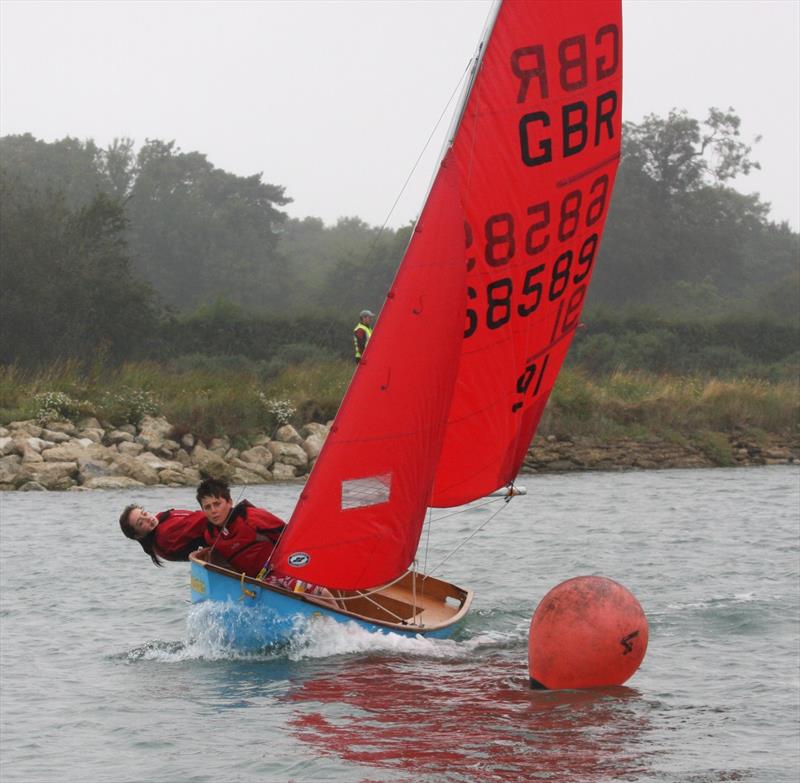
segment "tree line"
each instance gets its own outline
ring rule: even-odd
[[[61,357],[124,359],[174,357],[184,354],[241,355],[265,361],[349,354],[351,322],[362,307],[379,308],[409,239],[412,228],[380,229],[351,216],[327,227],[319,218],[290,219],[283,209],[291,202],[284,186],[265,183],[259,173],[245,178],[216,168],[199,152],[183,152],[173,141],[147,140],[137,151],[131,139],[116,140],[106,148],[70,138],[48,143],[27,135],[0,137],[0,314],[3,337],[0,361],[33,364]],[[730,188],[729,181],[757,166],[734,112],[712,109],[702,122],[679,110],[625,125],[619,172],[585,318],[590,327],[576,339],[574,357],[598,372],[633,365],[745,372],[797,359],[800,236],[786,225],[770,221],[768,204]],[[682,323],[729,324],[683,329]],[[731,338],[740,332],[750,336],[743,342]]]

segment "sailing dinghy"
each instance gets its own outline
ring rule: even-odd
[[[620,0],[507,0],[495,6],[428,197],[368,345],[288,525],[271,558],[271,573],[327,587],[334,601],[289,592],[209,563],[205,549],[192,555],[192,600],[252,608],[259,643],[282,642],[295,631],[297,618],[321,615],[374,630],[447,637],[469,609],[472,592],[408,568],[413,564],[428,508],[460,506],[512,485],[519,470],[579,322],[609,206],[620,151],[622,53]]]

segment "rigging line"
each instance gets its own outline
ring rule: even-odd
[[[424,573],[427,569],[429,546],[433,519],[432,518],[432,508],[429,507],[428,510],[426,528],[426,536],[424,558],[422,571]]]
[[[356,600],[359,598],[366,598],[398,583],[408,574],[412,574],[412,578],[415,576],[413,571],[407,569],[392,581],[375,587],[365,591],[358,590],[354,590],[355,595],[344,596],[340,596],[339,600],[343,601]]]
[[[390,615],[399,623],[403,625],[407,625],[409,624],[406,620],[384,605],[379,603],[371,598],[369,594],[361,594],[361,597],[365,598],[376,607]],[[416,623],[411,622],[410,625],[416,625]]]
[[[485,521],[465,539],[439,562],[430,572],[427,576],[431,576],[446,562],[479,532],[495,518],[508,504],[505,501],[502,506],[498,509]]]
[[[381,237],[398,203],[416,170],[421,160],[428,148],[432,139],[439,127],[443,119],[454,99],[460,90],[466,76],[472,64],[472,59],[470,59],[456,85],[441,112],[437,120],[397,195],[378,233],[365,256],[368,260]]]
[[[455,511],[439,516],[433,521],[438,522],[447,518],[483,508],[494,503],[498,503],[501,501],[506,502],[506,497],[498,497],[484,502],[479,505],[474,505],[467,508],[461,508]]]
[[[450,96],[444,106],[439,116],[394,201],[382,225],[364,255],[364,263],[368,262],[379,242],[398,203],[429,146],[431,141],[455,97],[462,88],[466,76],[472,67],[474,58],[471,57]],[[330,327],[338,326],[338,322],[330,321]],[[451,143],[448,139],[446,144]]]

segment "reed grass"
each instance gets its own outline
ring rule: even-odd
[[[258,432],[271,433],[279,423],[265,402],[286,401],[294,411],[291,422],[298,426],[309,421],[327,421],[333,418],[353,372],[353,363],[341,360],[306,362],[277,369],[236,357],[189,359],[185,357],[168,363],[136,362],[114,368],[64,361],[34,372],[12,366],[0,366],[0,423],[37,417],[36,396],[48,392],[61,392],[70,397],[78,414],[95,416],[108,426],[134,422],[147,412],[163,414],[181,432],[191,432],[205,439],[223,435],[244,441]],[[797,438],[800,415],[800,388],[797,382],[754,379],[722,380],[688,376],[664,376],[641,372],[617,372],[605,377],[591,376],[581,369],[565,368],[561,373],[539,429],[541,434],[584,435],[597,438],[627,437],[641,439],[655,436],[676,442],[702,439],[714,450],[716,432],[774,433]]]
[[[640,372],[618,372],[606,377],[591,377],[579,370],[566,368],[561,373],[552,394],[543,434],[565,431],[596,436],[625,434],[631,436],[653,434],[666,439],[693,436],[702,431],[725,432],[765,432],[797,436],[800,417],[800,384],[788,381],[771,382],[761,379],[710,380],[696,376],[666,376]]]

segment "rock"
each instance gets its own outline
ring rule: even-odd
[[[118,427],[118,430],[129,434],[132,436],[136,436],[137,430],[135,426],[131,424],[125,424]]]
[[[225,436],[220,438],[214,438],[209,442],[208,450],[212,451],[222,456],[230,449],[230,440]]]
[[[175,461],[186,467],[192,464],[191,458],[187,451],[182,448],[180,448],[174,456]]]
[[[19,455],[14,454],[0,457],[0,484],[14,484],[16,478],[23,460]]]
[[[135,456],[143,452],[144,448],[143,444],[132,442],[120,442],[117,447],[119,453],[128,456]]]
[[[547,465],[548,469],[550,470],[562,472],[575,470],[578,466],[570,460],[554,460]]]
[[[265,478],[261,475],[257,474],[253,472],[239,467],[235,467],[233,476],[232,483],[237,484],[245,484],[249,485],[254,484],[260,484],[265,482]]]
[[[14,491],[16,488],[14,484],[10,483],[0,482],[0,491]]]
[[[43,485],[36,481],[29,481],[19,487],[17,491],[46,491],[46,489]]]
[[[188,451],[194,448],[196,441],[194,435],[190,433],[186,433],[181,439],[181,443],[182,447]]]
[[[281,463],[276,463],[273,467],[272,474],[274,480],[287,480],[296,478],[296,468],[290,465]]]
[[[268,436],[264,434],[260,434],[251,441],[253,446],[264,446],[268,444],[271,440]]]
[[[117,454],[113,462],[117,473],[134,479],[138,482],[148,485],[159,484],[159,479],[158,472],[153,468],[132,456],[123,454]]]
[[[32,420],[27,420],[25,421],[20,421],[10,422],[7,426],[8,430],[12,431],[23,431],[33,437],[41,437],[42,427]],[[69,427],[72,427],[71,422]]]
[[[170,467],[164,470],[159,471],[158,475],[160,483],[172,486],[185,486],[187,482],[186,476],[183,470]]]
[[[91,478],[84,483],[83,487],[89,489],[128,489],[146,486],[142,483],[128,476],[111,475],[113,476],[100,476]]]
[[[165,439],[162,445],[157,449],[157,453],[168,458],[172,459],[174,455],[181,447],[180,443],[171,439]]]
[[[321,434],[310,434],[303,443],[302,447],[310,460],[316,459],[320,452],[324,443],[325,439]]]
[[[250,472],[260,476],[262,481],[271,481],[273,477],[267,466],[252,462],[247,462],[239,458],[235,458],[230,463],[234,468],[248,472]]]
[[[4,437],[0,437],[0,457],[15,453],[17,447],[14,439],[5,435]]]
[[[287,443],[301,445],[303,441],[299,434],[293,426],[287,424],[278,428],[275,434],[275,440],[276,440],[282,443]]]
[[[268,468],[274,461],[273,455],[271,450],[264,446],[255,446],[252,448],[241,452],[239,457],[242,461],[259,465]]]
[[[95,443],[87,439],[80,439],[46,449],[42,451],[42,456],[45,462],[53,462],[76,461],[80,458],[89,459],[108,459],[115,452],[110,452],[106,447]]]
[[[78,475],[80,483],[85,485],[90,479],[109,476],[115,474],[115,470],[108,462],[87,458],[79,458],[78,463],[79,468]]]
[[[49,421],[46,428],[48,431],[65,434],[72,437],[78,434],[76,427],[69,421]],[[39,436],[40,432],[35,434]]]
[[[328,426],[317,422],[310,422],[302,427],[300,433],[302,437],[307,438],[313,435],[317,435],[321,436],[323,440],[326,438],[329,433],[330,429]]]
[[[100,422],[96,418],[92,417],[85,417],[77,422],[76,426],[78,430],[93,429],[102,429]]]
[[[44,449],[50,448],[56,446],[55,442],[43,439],[39,437],[30,437],[26,439],[26,445],[30,448],[39,453]]]
[[[224,459],[229,462],[234,459],[240,457],[240,451],[235,448],[231,448],[224,454]]]
[[[773,447],[764,449],[762,453],[764,458],[767,460],[777,460],[779,465],[780,461],[789,462],[792,456],[790,449],[783,447]],[[771,464],[769,461],[767,464]]]
[[[64,443],[69,441],[71,437],[69,434],[52,430],[47,428],[43,428],[40,437],[43,439],[56,444]]]
[[[135,440],[149,450],[155,450],[163,447],[165,441],[173,434],[174,428],[164,417],[159,417],[145,416],[140,425],[139,433]]]
[[[271,452],[276,463],[281,463],[304,469],[308,466],[308,456],[299,444],[272,441],[267,447]]]
[[[76,462],[43,462],[39,463],[23,463],[15,480],[16,485],[21,485],[29,481],[34,481],[40,483],[47,489],[65,489],[75,484],[78,473],[78,466]]]
[[[0,438],[9,436],[9,430],[2,426],[0,426]]]
[[[27,445],[23,446],[22,454],[23,462],[43,462],[43,458],[40,453],[31,447]]]
[[[195,468],[191,467],[187,467],[184,471],[184,475],[186,480],[186,485],[192,485],[197,486],[202,481],[202,477],[199,471]]]
[[[119,429],[115,429],[106,433],[105,438],[105,443],[108,445],[113,445],[125,442],[130,443],[134,442],[134,436],[130,433]]]
[[[158,471],[170,468],[173,469],[182,470],[182,465],[178,462],[164,459],[150,452],[145,452],[135,457],[138,461]]]
[[[105,430],[98,428],[86,428],[79,430],[78,436],[83,440],[87,440],[102,445],[105,434]]]
[[[228,481],[232,479],[234,473],[234,469],[224,461],[220,455],[204,447],[198,443],[194,450],[193,455],[194,464],[203,476],[207,478],[213,478]]]

